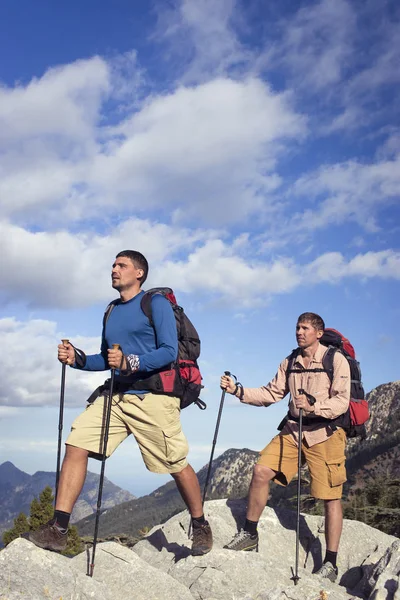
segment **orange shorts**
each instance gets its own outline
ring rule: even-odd
[[[343,429],[339,428],[325,441],[310,447],[302,441],[302,464],[307,463],[309,468],[311,483],[311,494],[314,498],[326,500],[342,498],[343,484],[346,480],[345,455],[346,434]],[[268,467],[277,472],[274,481],[279,484],[287,486],[298,470],[298,447],[291,434],[279,434],[261,451],[258,464]]]

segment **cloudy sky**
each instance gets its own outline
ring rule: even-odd
[[[281,359],[294,347],[295,320],[301,311],[314,311],[352,340],[359,356],[366,390],[398,378],[400,248],[399,241],[400,127],[399,111],[400,11],[396,0],[284,0],[268,3],[263,0],[87,1],[62,3],[3,0],[0,9],[0,232],[2,264],[0,330],[3,344],[0,356],[0,463],[7,459],[26,472],[55,469],[60,373],[55,346],[65,336],[90,353],[98,350],[102,315],[106,304],[115,296],[110,285],[110,267],[117,252],[130,247],[146,254],[151,266],[148,286],[170,285],[201,333],[205,413],[192,406],[182,414],[195,469],[207,463],[220,399],[219,374],[228,368],[248,387],[268,383]],[[267,410],[244,407],[229,397],[225,405],[216,452],[232,447],[262,448],[273,435],[287,402]],[[107,464],[108,477],[140,496],[168,480],[146,472],[134,443],[129,439]],[[68,371],[64,434],[103,375]]]

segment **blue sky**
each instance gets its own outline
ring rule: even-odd
[[[55,469],[60,368],[56,358],[56,343],[65,336],[90,353],[98,348],[103,309],[114,296],[110,283],[110,267],[117,252],[128,247],[145,253],[151,265],[148,286],[170,285],[201,333],[205,413],[192,407],[181,414],[195,469],[207,463],[220,399],[219,374],[229,368],[248,387],[268,383],[281,359],[295,346],[294,329],[298,314],[313,310],[352,340],[361,363],[366,390],[398,378],[400,248],[399,242],[400,126],[399,114],[400,12],[396,2],[330,0],[268,3],[256,0],[176,0],[169,2],[88,1],[64,4],[5,0],[0,6],[0,214],[2,273],[0,284],[2,351],[0,358],[0,462],[8,459],[27,472]],[[234,447],[260,449],[269,441],[286,409],[286,401],[268,411],[244,406],[227,397],[216,451]],[[107,475],[116,483],[138,495],[149,492],[168,479],[146,472],[134,443],[129,439],[108,462]],[[68,371],[64,433],[104,374],[85,374]]]

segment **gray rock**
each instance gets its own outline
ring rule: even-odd
[[[23,539],[17,539],[0,552],[0,600],[58,600],[62,599],[75,600],[115,600],[115,596],[107,588],[104,584],[87,577],[84,570],[76,570],[72,568],[71,560],[58,554],[42,550],[36,547],[31,543]]]
[[[357,590],[366,597],[372,600],[400,600],[400,540],[396,540],[391,545],[377,563],[365,571],[364,576],[357,587]]]
[[[144,561],[131,550],[114,542],[105,542],[97,546],[93,579],[98,582],[112,589],[114,600],[121,598],[125,600],[191,600],[194,598],[186,586],[180,583],[163,572],[156,569]],[[87,570],[87,556],[83,553],[70,560],[76,573]]]
[[[275,511],[267,507],[260,521],[260,551],[248,553],[228,551],[222,546],[230,540],[243,520],[246,507],[244,501],[217,500],[206,503],[205,512],[212,526],[214,535],[214,549],[203,557],[192,557],[190,550],[191,543],[188,537],[189,516],[187,512],[180,513],[162,525],[155,528],[131,550],[114,542],[98,544],[93,579],[86,576],[89,556],[85,552],[71,559],[40,549],[23,539],[16,540],[0,553],[0,600],[146,600],[399,600],[400,540],[355,521],[345,521],[339,556],[340,579],[335,584],[312,574],[321,564],[324,551],[323,524],[320,517],[303,516],[301,526],[300,579],[296,587],[291,579],[295,558],[295,514],[288,511]]]
[[[199,558],[189,556],[189,541],[187,535],[189,520],[188,513],[182,513],[173,517],[163,525],[155,528],[132,549],[143,559],[188,586],[194,598],[222,600],[232,596],[237,600],[273,600],[282,598],[319,600],[320,591],[325,590],[336,600],[353,597],[349,591],[360,582],[368,565],[372,568],[396,538],[387,535],[364,524],[345,520],[339,556],[340,585],[323,580],[312,574],[322,563],[325,547],[322,518],[302,515],[300,533],[301,546],[300,555],[300,582],[296,587],[291,580],[295,559],[295,531],[296,515],[289,511],[276,511],[267,507],[261,517],[259,526],[260,542],[259,553],[236,553],[222,548],[232,538],[238,527],[244,521],[246,506],[244,501],[217,500],[206,503],[205,512],[212,526],[214,538],[214,549],[210,554]]]

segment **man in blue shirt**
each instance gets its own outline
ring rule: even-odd
[[[112,287],[119,292],[120,298],[115,304],[103,328],[100,353],[79,360],[74,347],[70,344],[58,346],[58,358],[62,363],[88,371],[115,369],[115,391],[113,399],[107,450],[107,457],[111,455],[121,442],[132,433],[138,443],[145,465],[150,471],[158,473],[170,473],[175,480],[179,491],[192,517],[193,533],[192,554],[204,555],[212,549],[212,535],[210,527],[204,516],[200,488],[196,474],[187,461],[188,444],[180,424],[180,402],[179,398],[137,389],[141,385],[136,382],[170,366],[177,358],[178,344],[175,317],[171,306],[167,299],[157,293],[151,298],[153,327],[141,309],[141,299],[144,293],[141,288],[147,277],[148,265],[146,258],[139,252],[128,250],[118,253],[112,268]],[[57,551],[65,549],[67,542],[67,530],[71,512],[84,484],[89,456],[101,459],[105,409],[108,393],[100,396],[73,422],[70,434],[66,441],[66,452],[61,471],[54,516],[52,520],[38,530],[27,534],[27,538],[38,546]],[[113,349],[112,344],[119,344],[121,349]]]

